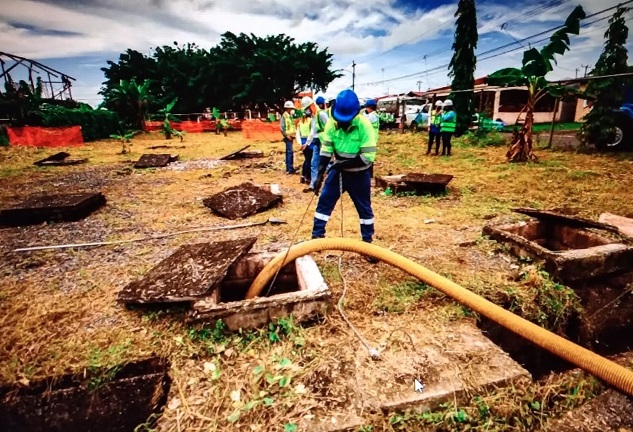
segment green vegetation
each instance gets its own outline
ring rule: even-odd
[[[107,138],[114,132],[119,130],[119,116],[114,112],[102,109],[96,110],[84,104],[78,108],[68,108],[46,104],[39,109],[32,112],[33,121],[29,122],[30,125],[48,127],[61,127],[78,125],[81,126],[83,138],[86,142]]]
[[[561,98],[568,90],[557,85],[551,85],[545,77],[553,68],[556,54],[562,55],[569,50],[570,45],[569,34],[578,35],[580,30],[580,20],[585,18],[586,14],[581,6],[577,6],[567,18],[563,27],[556,31],[550,38],[550,42],[539,51],[534,47],[524,52],[521,68],[505,68],[492,73],[488,78],[488,85],[509,86],[528,86],[528,99],[525,109],[525,122],[521,130],[517,135],[507,157],[510,162],[523,162],[536,160],[533,150],[532,138],[535,106],[538,101],[547,94],[551,94]]]

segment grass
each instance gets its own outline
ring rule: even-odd
[[[321,321],[303,326],[285,319],[257,331],[226,333],[221,323],[206,327],[189,327],[182,322],[182,310],[161,311],[127,310],[116,303],[117,292],[184,244],[258,235],[258,246],[288,243],[298,228],[297,241],[309,239],[314,202],[302,226],[297,226],[310,200],[295,176],[283,176],[282,143],[253,143],[253,147],[277,155],[258,160],[225,163],[211,169],[132,171],[126,169],[151,145],[185,145],[186,149],[160,150],[178,154],[184,163],[197,159],[216,158],[246,145],[240,135],[188,134],[182,144],[176,139],[169,142],[154,134],[134,138],[130,154],[121,155],[119,142],[105,141],[66,150],[74,156],[91,159],[87,165],[59,168],[35,168],[32,162],[53,152],[28,148],[0,147],[0,201],[9,204],[19,201],[24,191],[35,193],[77,188],[103,190],[109,205],[81,222],[0,230],[0,330],[0,384],[99,367],[109,368],[154,354],[170,357],[174,383],[169,400],[179,399],[179,407],[165,410],[160,430],[239,430],[251,426],[256,430],[302,430],[309,415],[348,410],[354,387],[349,381],[374,366],[359,361],[359,343],[334,310]],[[518,220],[511,207],[576,208],[581,216],[597,219],[601,212],[632,216],[633,202],[627,185],[631,166],[630,155],[582,154],[539,150],[540,163],[523,165],[505,163],[505,148],[455,139],[452,158],[426,156],[426,135],[381,133],[375,175],[410,172],[449,173],[454,175],[447,194],[439,197],[383,196],[378,190],[372,197],[376,218],[377,242],[546,327],[559,331],[579,302],[573,292],[557,284],[532,263],[512,260],[499,245],[480,236],[482,227],[491,217]],[[471,313],[437,291],[386,265],[371,266],[351,254],[344,254],[343,275],[350,287],[345,303],[346,314],[372,344],[386,343],[388,353],[411,349],[406,336],[391,331],[401,327],[414,334],[422,348],[457,325],[474,321]],[[454,430],[466,427],[494,430],[528,430],[533,425],[570,407],[570,397],[578,404],[598,391],[590,377],[565,373],[555,381],[505,388],[445,407],[421,417],[377,418],[363,430]],[[246,222],[282,216],[289,225],[189,235],[124,246],[16,254],[11,249],[27,245],[122,239],[205,226],[233,224],[210,213],[200,202],[208,195],[250,179],[258,183],[279,183],[285,196],[283,207],[248,218]],[[315,256],[336,302],[344,288],[337,267],[338,255],[325,253]],[[342,201],[344,237],[359,237],[358,218],[347,195]],[[340,236],[341,212],[338,205],[329,223],[329,236]],[[376,369],[373,377],[388,376],[387,369]],[[263,162],[269,166],[248,169],[247,164]]]
[[[579,122],[557,122],[554,126],[554,130],[562,132],[565,131],[573,132],[580,130],[583,123]],[[551,129],[551,123],[538,123],[533,125],[533,133],[549,133]],[[504,129],[505,132],[512,132],[515,126],[506,126]]]

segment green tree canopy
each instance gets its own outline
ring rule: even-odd
[[[593,100],[592,110],[585,116],[581,132],[581,138],[586,143],[595,143],[599,147],[613,138],[615,127],[613,112],[619,108],[623,99],[623,86],[631,80],[626,77],[613,77],[615,78],[597,79],[589,81],[585,94],[589,98]],[[628,35],[628,29],[624,15],[631,9],[620,7],[611,18],[609,27],[605,33],[605,43],[604,48],[594,68],[589,75],[598,76],[621,74],[629,72],[628,59],[628,52],[626,46]]]
[[[477,46],[478,38],[475,0],[460,0],[455,14],[457,18],[454,42],[452,46],[454,53],[449,66],[449,76],[453,78],[450,89],[458,91],[451,95],[457,115],[456,135],[459,136],[467,131],[471,123],[474,112],[473,91],[462,91],[474,89],[474,74],[476,66],[476,59],[475,50]]]
[[[107,102],[121,80],[149,80],[148,92],[152,95],[154,100],[148,103],[149,111],[155,112],[175,98],[179,98],[172,112],[179,113],[201,112],[205,107],[217,107],[222,110],[234,109],[279,107],[298,92],[307,88],[317,91],[325,89],[339,74],[331,70],[332,56],[327,49],[320,50],[315,43],[295,43],[294,38],[284,35],[261,37],[243,34],[236,35],[229,32],[222,35],[220,44],[208,50],[203,49],[194,44],[164,46],[155,48],[150,56],[130,49],[120,55],[118,62],[108,62],[108,66],[102,69],[106,79],[100,92]],[[106,107],[116,110],[116,106],[106,103]]]

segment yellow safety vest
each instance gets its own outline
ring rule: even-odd
[[[295,134],[296,133],[296,129],[295,124],[289,113],[285,112],[284,111],[283,117],[285,126],[285,130],[286,134],[291,135]]]
[[[299,125],[299,130],[302,138],[306,138],[310,135],[312,119],[309,117],[304,117],[300,120]]]

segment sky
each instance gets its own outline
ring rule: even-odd
[[[74,98],[95,106],[102,100],[98,93],[104,79],[102,70],[108,60],[116,61],[119,54],[129,47],[150,55],[151,48],[167,44],[193,42],[204,48],[215,46],[225,31],[251,33],[260,36],[285,33],[299,42],[313,41],[333,54],[333,69],[342,69],[343,76],[331,83],[324,95],[329,97],[352,85],[352,72],[355,71],[355,91],[363,98],[439,87],[450,84],[447,65],[452,55],[457,0],[136,0],[2,0],[0,11],[0,50],[39,61],[76,79],[72,87]],[[501,68],[519,66],[524,49],[530,46],[541,47],[550,33],[525,39],[562,24],[574,7],[580,4],[589,15],[616,5],[622,0],[476,0],[479,32],[477,78]],[[584,20],[580,35],[571,37],[571,51],[558,58],[558,64],[547,78],[560,79],[582,76],[593,67],[602,49],[609,16],[614,12],[609,11]],[[627,49],[633,48],[633,37],[629,37]]]

